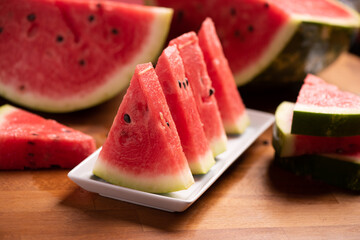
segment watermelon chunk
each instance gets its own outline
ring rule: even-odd
[[[163,193],[186,189],[195,182],[192,175],[184,153],[182,149],[178,133],[156,74],[154,69],[151,63],[137,65],[129,87],[122,101],[107,138],[100,152],[93,169],[93,173],[97,176],[111,183],[122,186],[148,192],[159,193]]]
[[[212,84],[215,90],[215,95],[225,130],[227,134],[239,134],[243,133],[250,123],[250,119],[246,111],[245,106],[239,93],[232,73],[227,60],[224,55],[220,41],[217,35],[213,21],[208,17],[202,24],[198,34],[199,44],[203,52],[209,76],[212,82]]]
[[[117,1],[49,0],[19,0],[15,1],[0,1],[0,95],[9,100],[21,105],[38,110],[53,112],[67,112],[87,108],[100,103],[114,96],[123,89],[127,87],[136,64],[151,61],[156,58],[161,50],[169,29],[172,13],[171,9],[153,7],[122,3]]]
[[[40,116],[9,105],[4,105],[0,107],[0,169],[35,169],[56,167],[67,168],[72,168],[76,166],[96,149],[95,140],[90,136],[61,124],[53,120],[45,119]]]
[[[307,135],[291,134],[292,117],[295,104],[290,102],[285,101],[280,104],[276,110],[275,115],[275,124],[273,130],[273,143],[277,156],[282,157],[290,157],[302,155],[323,154],[325,153],[330,154],[351,154],[360,152],[360,135],[345,137],[333,137],[313,136]]]
[[[176,45],[180,53],[184,65],[186,78],[187,77],[192,90],[205,133],[208,140],[214,156],[216,156],[226,150],[227,139],[214,93],[214,89],[212,86],[211,79],[209,78],[204,60],[202,51],[199,45],[197,36],[193,31],[182,35],[170,41],[170,45]]]
[[[304,81],[304,83],[300,91],[295,105],[292,123],[291,133],[296,134],[319,136],[349,136],[360,135],[360,96],[356,95],[352,93],[340,90],[337,86],[328,83],[316,76],[309,74]]]
[[[215,23],[225,53],[238,85],[243,85],[249,83],[259,83],[272,86],[277,83],[301,82],[308,72],[316,73],[334,61],[340,53],[348,49],[354,32],[354,28],[358,28],[360,24],[359,16],[356,12],[333,0],[244,0],[240,1],[228,0],[214,0],[210,1],[202,0],[149,0],[150,4],[168,7],[175,9],[169,39],[189,31],[197,31],[206,17],[211,17]]]
[[[201,119],[196,107],[195,99],[188,81],[185,77],[185,72],[182,60],[176,46],[169,46],[164,50],[157,63],[156,68],[156,72],[160,82],[179,135],[184,152],[189,164],[192,174],[203,174],[208,172],[209,170],[215,163],[209,143],[203,130]]]

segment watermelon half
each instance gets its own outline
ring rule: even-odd
[[[307,135],[291,134],[291,128],[294,108],[295,104],[290,102],[285,101],[280,104],[276,110],[275,115],[275,124],[273,128],[273,145],[277,156],[282,157],[290,157],[302,155],[323,154],[325,153],[330,154],[352,154],[360,152],[360,135],[345,137],[333,137],[313,136]]]
[[[215,23],[223,48],[238,85],[260,82],[264,85],[265,83],[272,85],[283,82],[300,82],[308,72],[315,73],[321,70],[335,60],[340,53],[348,49],[352,37],[354,33],[354,28],[358,28],[360,24],[359,16],[355,11],[336,1],[330,0],[267,0],[214,0],[210,1],[202,0],[150,0],[150,4],[174,8],[174,14],[169,39],[189,31],[197,31],[206,17],[211,17]]]
[[[93,152],[96,148],[95,140],[90,136],[61,124],[51,119],[45,119],[40,116],[9,105],[4,105],[0,107],[0,169],[4,170],[15,169],[35,169],[56,167],[67,168],[73,168]]]
[[[15,103],[34,109],[52,112],[69,112],[93,106],[111,98],[123,89],[127,87],[136,64],[151,61],[156,58],[161,50],[167,35],[172,15],[172,9],[153,7],[122,3],[118,1],[48,0],[19,0],[15,1],[0,1],[0,95]]]
[[[195,182],[192,175],[184,153],[182,149],[178,133],[156,74],[154,69],[151,63],[137,65],[129,87],[122,101],[107,138],[94,165],[93,172],[95,175],[111,183],[118,185],[143,191],[157,193],[163,193],[186,189]]]
[[[202,24],[198,34],[200,48],[203,52],[209,76],[212,82],[212,85],[215,90],[214,96],[215,95],[221,116],[225,130],[227,134],[239,134],[243,133],[250,123],[250,120],[246,110],[245,106],[239,93],[232,73],[227,60],[224,55],[221,44],[217,35],[213,21],[208,17]]]
[[[185,73],[192,90],[205,133],[215,157],[226,150],[227,138],[222,121],[215,96],[214,95],[215,91],[212,85],[211,79],[209,77],[201,48],[200,49],[198,38],[195,32],[188,32],[170,41],[170,45],[176,45],[180,53],[184,65]]]
[[[185,72],[182,60],[176,46],[168,46],[163,52],[159,58],[156,67],[156,73],[160,82],[179,135],[184,152],[191,170],[192,174],[204,174],[208,172],[211,167],[215,164],[211,148],[205,134],[199,114],[197,110],[196,103],[189,82],[185,76]]]
[[[291,131],[291,133],[296,134],[319,136],[349,136],[360,135],[360,96],[341,90],[336,86],[328,83],[316,76],[309,74],[304,81],[304,83],[300,90],[294,109]]]

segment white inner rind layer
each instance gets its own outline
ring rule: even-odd
[[[224,123],[225,132],[228,134],[242,134],[250,124],[250,119],[246,111],[241,115],[239,116],[235,123],[233,122],[229,123],[225,122]]]
[[[277,34],[274,37],[267,48],[267,51],[264,51],[262,55],[258,59],[258,61],[255,61],[250,65],[243,69],[243,71],[238,72],[234,72],[234,75],[237,85],[242,85],[249,82],[253,77],[257,75],[265,69],[270,63],[274,61],[277,57],[294,35],[298,28],[301,22],[300,20],[295,18],[291,18],[284,26],[279,29]]]
[[[75,96],[65,96],[60,99],[54,99],[29,92],[21,93],[12,85],[5,85],[0,83],[0,94],[11,101],[24,106],[34,109],[49,112],[70,112],[90,107],[96,105],[109,99],[127,87],[137,64],[153,61],[161,50],[168,34],[171,20],[173,14],[173,10],[168,8],[152,7],[155,17],[151,25],[151,28],[148,35],[142,37],[146,38],[141,46],[138,46],[138,53],[130,60],[125,64],[119,66],[117,70],[110,74],[105,84],[94,89],[94,91]]]
[[[146,176],[123,171],[109,162],[100,158],[98,158],[94,166],[93,171],[94,175],[98,176],[108,182],[116,185],[130,188],[142,191],[154,193],[167,193],[176,191],[180,190],[184,190],[188,188],[194,183],[194,179],[190,171],[187,167],[181,170],[176,173],[166,175],[160,172],[155,175],[151,175]]]
[[[311,105],[296,103],[294,109],[294,111],[298,112],[313,113],[333,114],[339,114],[356,115],[360,115],[360,109],[358,108],[350,108],[330,107],[323,107]]]
[[[12,112],[17,110],[16,108],[10,105],[6,104],[0,107],[0,125],[2,125],[2,123],[6,121],[6,116]]]
[[[191,170],[192,174],[206,174],[211,168],[215,163],[215,159],[214,158],[211,150],[209,150],[203,155],[198,158],[200,159],[199,161],[191,160],[188,159],[188,163]]]

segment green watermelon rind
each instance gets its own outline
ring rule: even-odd
[[[332,136],[336,137],[360,135],[360,113],[359,109],[345,109],[342,113],[342,109],[338,108],[336,110],[329,108],[328,110],[327,108],[320,110],[316,107],[313,108],[310,106],[303,108],[295,105],[293,116],[291,131],[292,134],[298,134],[316,136]]]
[[[280,157],[277,155],[275,155],[275,163],[279,164],[279,166],[296,174],[297,175],[305,176],[309,176],[314,179],[316,179],[331,185],[337,186],[342,188],[346,188],[355,191],[360,191],[360,158],[354,158],[352,159],[342,155],[338,154],[332,154],[330,155],[304,155],[293,157]]]
[[[136,64],[152,61],[155,61],[160,53],[166,40],[170,27],[173,12],[172,8],[152,7],[155,15],[147,41],[146,40],[142,46],[144,48],[139,51],[128,64],[122,66],[108,77],[110,80],[104,85],[98,88],[94,91],[85,96],[83,95],[65,99],[53,99],[46,97],[41,97],[35,94],[29,93],[20,93],[11,86],[8,86],[0,83],[0,95],[9,100],[17,104],[36,110],[47,112],[53,112],[58,113],[78,111],[79,110],[92,107],[104,102],[117,95],[119,92],[127,87],[133,74]]]
[[[163,174],[158,176],[150,175],[147,177],[142,175],[140,178],[138,174],[132,174],[128,172],[122,171],[117,167],[112,165],[107,161],[98,158],[93,168],[93,173],[94,175],[103,179],[112,184],[137,190],[142,191],[153,193],[166,193],[173,192],[186,189],[194,183],[192,175],[190,171],[186,168],[181,171],[177,172],[175,176],[173,173],[168,175]]]
[[[357,31],[360,26],[360,18],[357,12],[348,7],[344,6],[353,17],[348,20],[342,19],[333,20],[335,19],[314,18],[307,15],[299,15],[293,14],[289,20],[279,31],[275,36],[273,41],[268,45],[268,50],[264,52],[262,57],[244,70],[240,72],[234,71],[234,75],[237,85],[241,86],[250,83],[255,85],[260,83],[269,85],[278,84],[285,82],[297,82],[305,77],[307,73],[316,73],[323,69],[335,61],[340,54],[348,49],[353,35]],[[281,76],[281,79],[274,80],[274,75]],[[301,51],[298,50],[301,46]]]

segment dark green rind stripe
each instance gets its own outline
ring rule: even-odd
[[[291,133],[294,134],[310,135],[315,136],[335,136],[335,137],[360,135],[360,114],[334,114],[330,113],[308,112],[298,111],[294,110],[293,117]]]
[[[269,66],[263,71],[252,79],[249,83],[249,85],[269,86],[280,85],[287,83],[301,82],[305,77],[307,73],[315,74],[322,70],[329,65],[334,62],[341,53],[348,50],[352,39],[357,30],[358,29],[344,27],[325,25],[323,24],[303,22],[289,42],[281,52]],[[237,82],[241,84],[241,80],[237,78]]]
[[[320,155],[305,155],[294,157],[288,157],[282,158],[276,155],[275,156],[275,163],[279,164],[283,168],[288,170],[298,175],[309,176],[313,178],[324,182],[331,185],[337,186],[342,188],[346,188],[355,191],[360,191],[360,164],[358,163],[342,160],[341,156],[337,157],[332,157]]]

